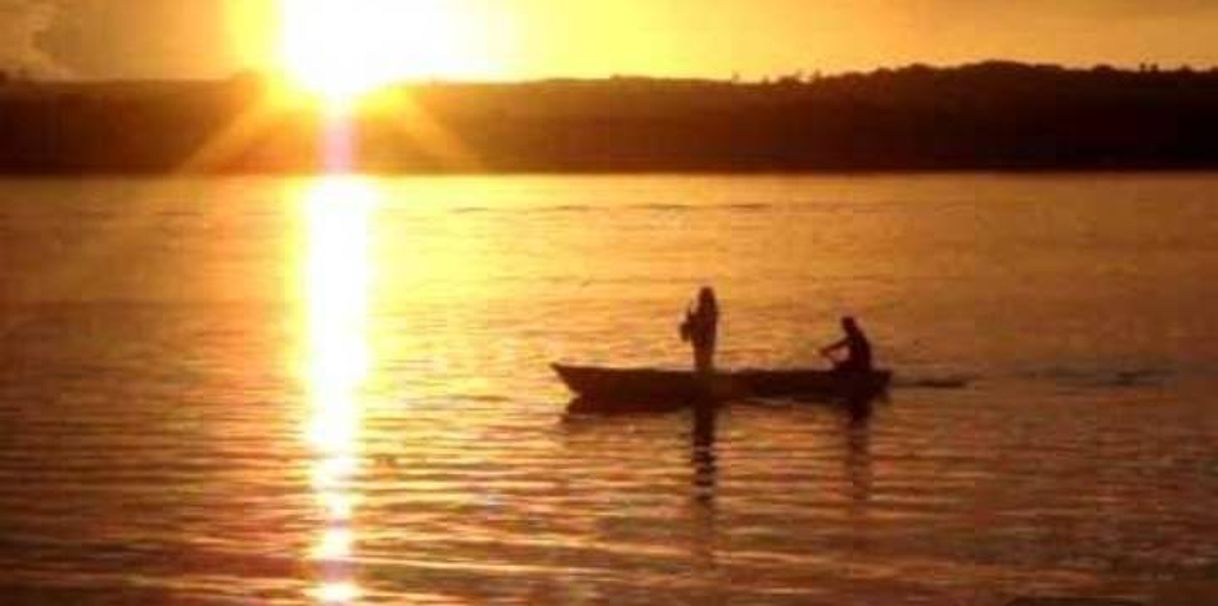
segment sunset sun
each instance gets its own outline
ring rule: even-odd
[[[486,22],[460,2],[449,0],[281,0],[281,58],[284,71],[299,86],[333,101],[346,102],[395,82],[435,78],[448,79],[495,77],[495,63],[481,44],[477,26]]]

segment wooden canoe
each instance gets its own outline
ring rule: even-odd
[[[891,371],[879,370],[863,373],[822,370],[793,369],[789,370],[740,370],[719,372],[712,380],[711,395],[718,400],[754,397],[771,398],[788,397],[870,399],[885,391],[891,379]],[[554,364],[553,368],[563,382],[578,398],[589,401],[646,403],[651,402],[686,402],[698,397],[701,391],[692,371],[633,368],[611,368]]]

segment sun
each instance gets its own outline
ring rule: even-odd
[[[429,79],[469,79],[493,77],[497,71],[493,56],[481,42],[486,37],[478,29],[488,25],[484,16],[473,14],[470,3],[459,0],[280,0],[281,40],[281,66],[291,81],[303,88],[335,102],[349,102],[392,83]]]

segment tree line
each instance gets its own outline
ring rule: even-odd
[[[1173,169],[1218,167],[1218,70],[1098,67],[1082,69],[994,61],[951,68],[914,66],[832,76],[787,77],[757,82],[616,77],[602,80],[555,80],[519,83],[435,83],[412,85],[385,94],[391,100],[358,113],[350,126],[355,169],[385,172],[485,171],[497,172],[983,170]],[[271,104],[272,87],[259,77],[246,75],[216,82],[127,82],[59,83],[0,80],[0,171],[12,174],[310,172],[323,168],[328,118],[317,106]]]

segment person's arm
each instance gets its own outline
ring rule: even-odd
[[[692,306],[688,306],[686,310],[685,316],[679,327],[679,331],[682,341],[687,342],[691,340],[694,327],[694,312]]]
[[[822,348],[820,351],[823,355],[828,355],[832,353],[847,348],[849,343],[849,339],[842,339],[842,340]]]

